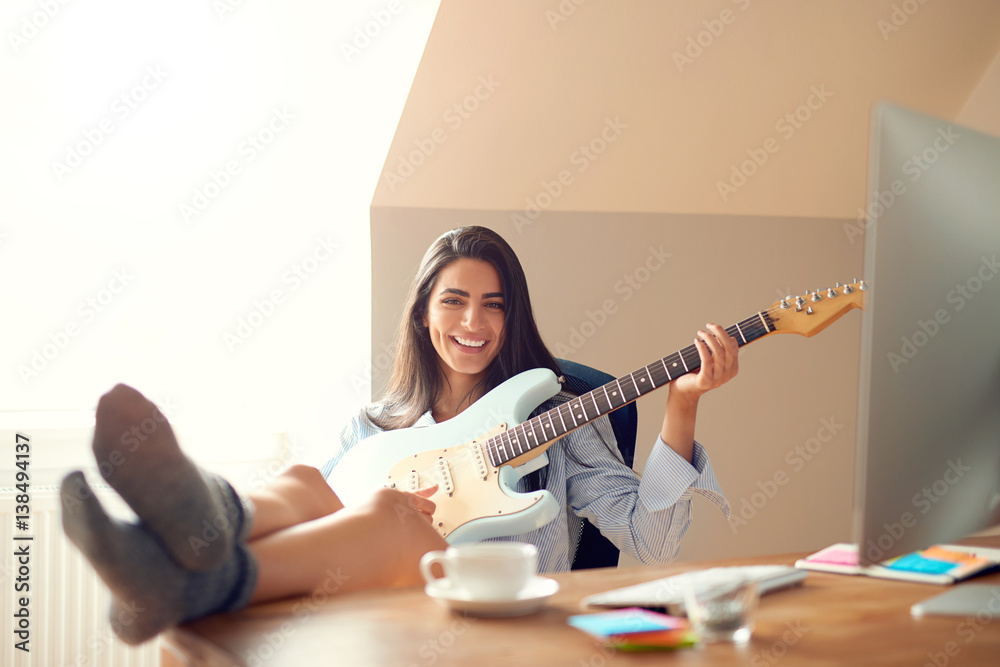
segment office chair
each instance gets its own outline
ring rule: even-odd
[[[573,570],[617,566],[619,558],[619,551],[589,520],[585,520],[572,567]],[[579,363],[563,359],[557,359],[564,378],[563,388],[579,395],[586,393],[615,379],[615,377],[603,372]],[[609,414],[609,419],[621,454],[626,465],[632,468],[634,456],[637,427],[637,408],[634,402]]]

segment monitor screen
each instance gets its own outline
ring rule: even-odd
[[[873,112],[870,149],[867,217],[864,221],[865,275],[869,285],[862,325],[855,529],[861,560],[865,565],[904,553],[952,541],[1000,521],[1000,270],[1000,139],[950,122],[883,102]]]

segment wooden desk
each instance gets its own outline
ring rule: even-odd
[[[745,647],[715,644],[666,653],[612,653],[565,623],[568,616],[585,611],[578,603],[586,595],[692,569],[723,565],[774,563],[791,564],[805,553],[774,556],[660,567],[592,570],[555,575],[561,589],[538,614],[515,619],[479,619],[452,614],[417,588],[333,596],[306,607],[300,599],[262,605],[233,614],[214,617],[169,632],[162,638],[163,667],[255,665],[321,665],[412,666],[569,665],[573,667],[673,663],[766,666],[779,665],[907,665],[911,666],[1000,665],[1000,618],[981,620],[938,616],[913,619],[909,611],[911,604],[946,591],[948,587],[812,572],[802,586],[763,596],[753,637]],[[1000,585],[1000,574],[996,573],[965,582]],[[975,544],[1000,548],[1000,536],[974,540]]]

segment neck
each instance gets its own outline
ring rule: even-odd
[[[449,373],[443,378],[438,391],[438,396],[435,401],[432,410],[432,414],[436,422],[445,421],[461,413],[481,397],[481,391],[473,391],[476,386],[482,378],[478,376],[471,376]]]

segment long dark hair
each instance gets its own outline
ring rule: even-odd
[[[411,427],[419,417],[434,406],[444,381],[437,355],[423,322],[432,290],[441,271],[458,259],[473,259],[489,262],[499,274],[504,301],[504,343],[482,379],[473,389],[469,400],[479,397],[518,373],[535,368],[549,368],[558,376],[560,372],[556,361],[544,344],[538,331],[530,301],[526,279],[518,258],[506,241],[494,231],[481,226],[466,226],[449,231],[437,239],[426,252],[411,286],[397,335],[395,360],[388,388],[381,400],[382,414],[369,416],[374,423],[385,430]]]

